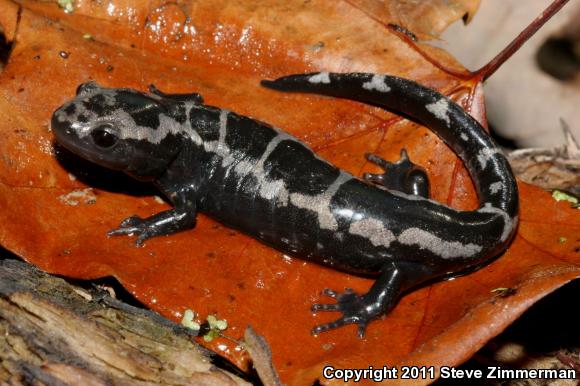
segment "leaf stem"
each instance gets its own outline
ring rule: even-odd
[[[496,72],[503,64],[506,61],[530,38],[534,35],[536,31],[540,28],[558,12],[569,0],[554,0],[545,10],[522,31],[518,36],[495,57],[490,61],[474,73],[484,81]]]

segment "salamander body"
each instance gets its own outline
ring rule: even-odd
[[[423,169],[411,163],[404,150],[400,162],[390,163],[374,155],[367,155],[368,159],[385,169],[385,174],[365,174],[364,179],[357,178],[322,159],[298,139],[272,126],[229,111],[206,105],[198,94],[165,94],[152,87],[149,94],[127,89],[103,88],[92,82],[79,85],[76,98],[57,109],[52,116],[52,127],[59,143],[74,153],[103,166],[122,171],[140,180],[151,181],[168,197],[174,208],[144,219],[134,216],[125,220],[110,235],[137,234],[137,245],[149,238],[194,227],[198,210],[227,225],[238,229],[284,252],[355,274],[377,277],[368,293],[324,291],[336,302],[313,305],[313,311],[335,311],[343,313],[336,321],[314,327],[314,334],[350,323],[357,323],[361,337],[369,321],[389,311],[403,292],[433,279],[463,274],[486,264],[505,250],[517,227],[518,199],[516,183],[506,159],[479,124],[455,103],[437,92],[406,79],[366,73],[338,74],[323,72],[288,76],[274,81],[264,81],[263,86],[283,91],[317,93],[373,104],[404,113],[423,123],[441,137],[462,159],[469,171],[478,192],[480,207],[472,211],[458,211],[429,199],[428,179]]]

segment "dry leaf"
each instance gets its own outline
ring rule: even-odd
[[[481,120],[483,116],[481,88],[476,82],[457,78],[441,69],[463,70],[447,53],[421,45],[440,65],[436,66],[392,31],[344,1],[207,1],[164,3],[78,1],[72,14],[66,14],[53,3],[23,1],[18,20],[15,3],[0,0],[0,23],[15,46],[0,79],[0,135],[0,244],[50,273],[89,279],[113,274],[141,301],[176,322],[187,308],[197,311],[204,318],[211,313],[228,322],[227,336],[239,339],[249,323],[267,339],[283,384],[311,384],[326,363],[341,367],[460,364],[538,299],[579,275],[580,221],[576,211],[535,188],[521,184],[521,222],[518,235],[506,255],[474,274],[422,288],[404,297],[392,313],[369,326],[365,340],[357,339],[354,325],[314,337],[309,334],[313,326],[335,318],[332,314],[311,315],[310,305],[320,300],[322,288],[367,290],[371,281],[285,256],[200,214],[196,230],[148,241],[144,248],[135,248],[133,239],[126,237],[107,238],[105,233],[130,214],[148,216],[168,207],[147,194],[157,194],[123,177],[61,154],[57,163],[48,126],[52,111],[73,96],[78,84],[91,78],[106,86],[144,89],[151,83],[168,92],[200,92],[208,103],[275,124],[304,140],[324,157],[357,176],[374,168],[362,158],[369,150],[393,160],[404,146],[414,161],[428,168],[434,199],[458,208],[474,208],[477,202],[469,176],[453,153],[430,131],[390,113],[369,106],[314,96],[280,94],[259,87],[259,79],[315,70],[384,72],[413,79],[454,97]],[[246,359],[239,347],[225,339],[215,339],[208,346],[243,367]],[[515,295],[498,299],[490,290],[500,287],[516,288]],[[81,194],[77,206],[62,198],[91,187],[89,200]]]

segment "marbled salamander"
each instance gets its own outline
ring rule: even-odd
[[[150,237],[169,234],[195,226],[197,212],[201,211],[282,251],[355,274],[378,277],[368,293],[360,295],[348,289],[342,294],[327,289],[324,293],[336,300],[333,304],[315,304],[312,311],[338,311],[343,315],[335,321],[313,328],[315,334],[350,323],[357,324],[361,337],[368,322],[390,310],[402,292],[433,279],[465,273],[486,264],[507,248],[517,226],[518,198],[516,182],[505,157],[478,123],[459,106],[443,95],[409,80],[383,75],[358,73],[340,74],[322,72],[284,77],[274,81],[264,81],[263,85],[276,90],[324,94],[374,104],[407,114],[431,128],[455,151],[467,166],[478,192],[480,207],[473,211],[458,211],[429,199],[427,176],[421,168],[412,164],[402,150],[402,160],[393,164],[371,154],[366,157],[386,170],[384,174],[366,174],[363,181],[321,159],[307,146],[292,136],[269,125],[229,111],[205,105],[199,94],[165,94],[151,86],[149,94],[127,89],[108,89],[91,82],[79,86],[76,98],[56,110],[52,118],[52,127],[59,143],[73,152],[100,165],[122,171],[137,179],[153,181],[175,207],[144,219],[135,216],[127,218],[108,235],[138,234],[137,245]]]

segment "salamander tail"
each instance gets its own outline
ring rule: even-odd
[[[349,99],[382,107],[392,111],[403,113],[428,127],[456,152],[465,164],[476,187],[480,204],[478,211],[484,213],[494,213],[504,218],[504,231],[500,239],[505,242],[514,232],[517,223],[518,203],[518,194],[516,181],[506,158],[499,148],[479,123],[457,104],[445,96],[436,91],[409,80],[392,76],[366,73],[348,73],[344,74],[320,72],[308,74],[290,75],[271,81],[262,81],[263,86],[280,91],[313,93]]]

